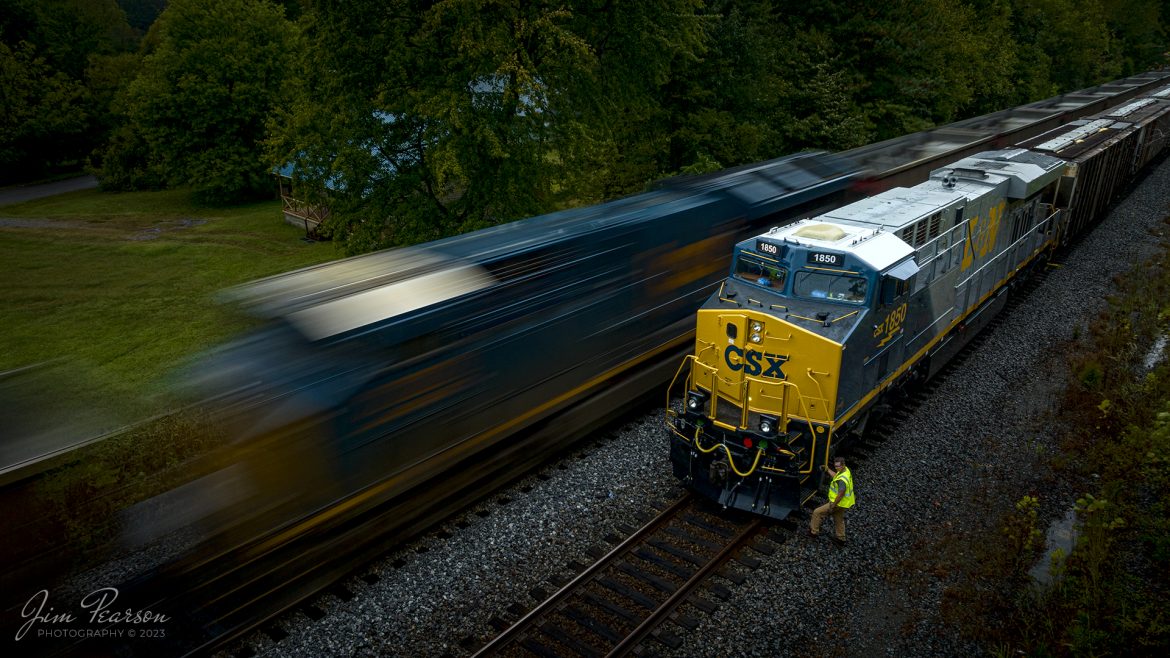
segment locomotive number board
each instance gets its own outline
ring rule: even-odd
[[[773,256],[779,256],[781,247],[778,245],[761,240],[757,240],[756,247],[757,252]]]
[[[818,265],[838,267],[843,267],[844,263],[844,258],[843,254],[839,254],[826,252],[813,252],[809,251],[807,255],[807,263]]]

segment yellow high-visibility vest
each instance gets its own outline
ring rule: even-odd
[[[844,482],[846,488],[844,496],[837,505],[842,508],[851,508],[855,503],[855,497],[851,473],[847,467],[838,472],[830,483],[828,489],[828,499],[831,503],[836,500],[835,485],[838,481]]]

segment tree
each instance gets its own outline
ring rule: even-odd
[[[804,148],[842,149],[909,133],[1103,81],[1151,56],[1162,35],[1152,10],[1167,0],[889,0],[878,4],[833,0],[533,0],[375,0],[288,2],[301,13],[306,56],[294,103],[281,109],[270,151],[275,161],[295,163],[302,194],[322,194],[334,211],[332,229],[354,251],[431,239],[546,211],[603,200],[637,191],[654,179],[680,172],[700,172],[773,157]]]
[[[1162,22],[1161,12],[1162,8],[1158,0],[1104,0],[1104,9],[1109,18],[1109,26],[1112,33],[1117,40],[1122,75],[1132,75],[1166,63],[1165,54],[1168,49],[1167,32]]]
[[[173,0],[148,32],[141,72],[117,101],[125,122],[103,154],[96,171],[106,187],[125,187],[158,180],[169,186],[191,184],[201,201],[230,202],[272,190],[271,166],[262,153],[267,120],[282,100],[282,87],[296,34],[280,7],[265,0]]]
[[[165,8],[168,0],[118,0],[118,3],[126,13],[128,22],[132,28],[145,33]]]
[[[59,167],[77,168],[85,157],[103,138],[107,106],[85,88],[85,73],[93,57],[112,57],[133,47],[134,36],[115,0],[0,0],[0,41],[3,45],[3,78],[0,82],[3,115],[0,119],[4,140],[0,145],[0,173],[5,181],[35,178]]]
[[[32,43],[20,42],[14,49],[0,42],[0,164],[0,180],[8,181],[33,178],[44,173],[50,164],[70,157],[76,152],[72,142],[84,134],[88,120],[84,107],[85,91],[81,84],[49,66],[44,59],[38,56]]]
[[[617,178],[620,191],[638,187],[658,176],[657,151],[620,148],[636,133],[654,134],[655,90],[669,79],[670,63],[677,53],[696,46],[701,36],[693,20],[694,0],[662,0],[616,4],[594,0],[529,2],[370,0],[336,5],[325,1],[306,10],[304,28],[309,40],[305,79],[297,102],[275,122],[282,127],[272,149],[276,158],[295,162],[304,189],[328,189],[335,229],[353,251],[440,237],[599,198]]]
[[[135,36],[116,0],[0,0],[0,8],[6,16],[0,19],[0,34],[5,42],[11,46],[20,41],[27,41],[35,46],[39,55],[54,69],[65,73],[75,80],[81,80],[91,54],[98,53],[108,54],[133,48]]]
[[[1119,77],[1121,72],[1120,58],[1101,0],[1013,0],[1013,37],[1023,50],[1021,61],[1025,63],[1040,62],[1045,64],[1031,70],[1037,79],[1043,79],[1046,68],[1051,84],[1048,91],[1065,92],[1084,88]]]

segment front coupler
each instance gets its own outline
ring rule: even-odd
[[[718,430],[710,431],[699,418],[676,417],[671,420],[671,458],[674,475],[696,492],[727,507],[782,520],[800,506],[800,474],[794,471],[789,457],[761,448],[754,440],[750,448],[744,446],[744,437],[751,439],[752,435]]]

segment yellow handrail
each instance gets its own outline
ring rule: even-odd
[[[781,401],[781,430],[787,432],[790,417],[787,410],[788,394],[790,389],[795,390],[799,407],[809,425],[811,442],[809,455],[798,472],[804,474],[812,473],[816,451],[815,446],[818,441],[809,404],[798,385],[790,381],[768,382],[747,375],[739,382],[742,403],[739,427],[746,427],[749,410],[748,400],[752,391],[752,382],[759,386],[758,392],[761,397]],[[688,390],[694,387],[695,364],[703,366],[711,378],[710,407],[708,411],[711,417],[715,417],[720,390],[713,384],[717,381],[733,387],[737,383],[719,376],[718,370],[699,361],[697,355],[687,355],[680,364],[667,389],[665,409],[668,417],[678,417],[677,413],[670,409],[670,394],[686,366],[691,365],[687,378]],[[706,449],[700,444],[699,435],[701,428],[697,428],[692,444],[704,454],[710,453],[723,446],[732,470],[741,477],[747,477],[757,469],[763,451],[757,448],[756,457],[751,467],[746,473],[738,470],[730,450],[720,442]],[[812,369],[807,369],[805,374],[817,388],[820,400],[825,410],[829,407],[821,383],[814,377]],[[780,385],[784,393],[780,398],[763,392],[764,384],[772,386]],[[831,441],[833,433],[831,426],[826,441]],[[795,457],[791,451],[780,449],[782,453]],[[823,411],[826,418],[823,422],[829,423],[827,411]]]
[[[787,393],[790,388],[794,390],[797,396],[798,403],[809,425],[810,433],[813,443],[810,447],[807,463],[798,472],[803,473],[811,473],[814,465],[815,445],[817,439],[813,425],[813,418],[805,398],[796,384],[788,381],[774,382],[764,382],[757,378],[747,376],[744,380],[743,400],[744,404],[744,419],[740,426],[746,426],[747,402],[749,390],[747,385],[752,382],[759,384],[780,385],[785,392],[784,397],[779,398],[760,392],[761,397],[767,397],[774,400],[781,400],[781,425],[782,431],[787,432],[788,424],[790,419],[787,410]],[[818,386],[818,392],[822,395],[819,399],[826,408],[827,402],[823,395],[823,391],[818,382],[814,379]],[[790,455],[794,455],[790,451],[786,451]]]
[[[687,365],[692,361],[696,359],[696,355],[687,355],[680,364],[666,391],[666,402],[664,406],[667,416],[678,416],[670,407],[670,395],[679,376]]]

